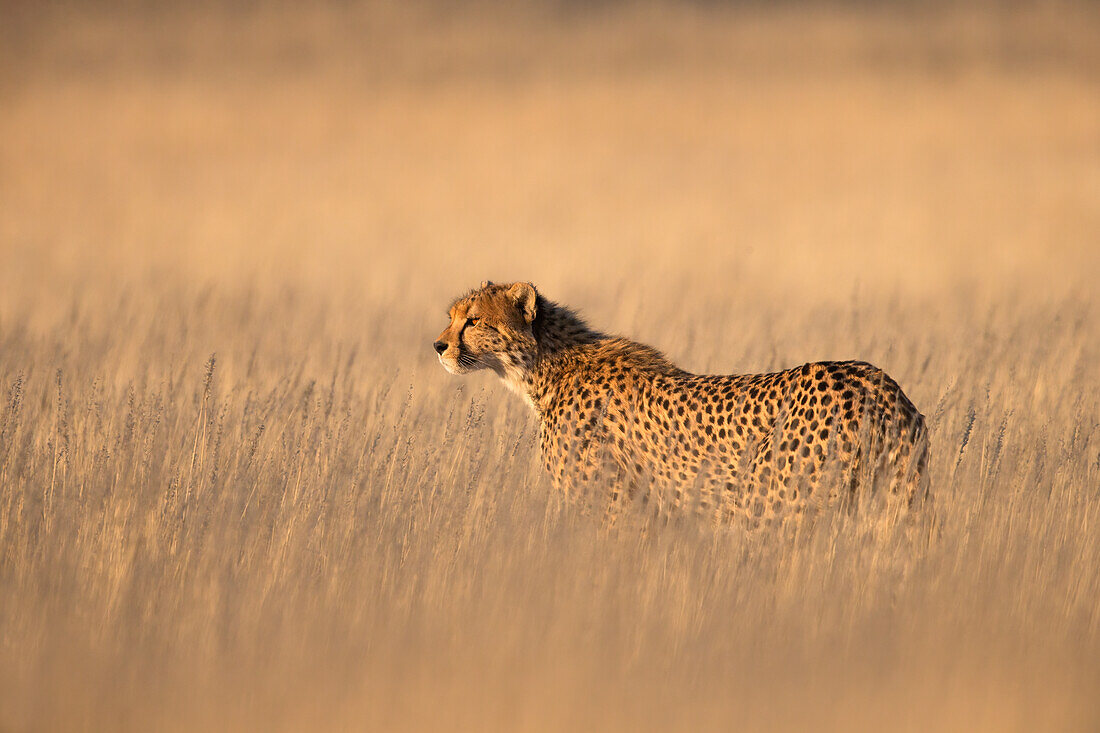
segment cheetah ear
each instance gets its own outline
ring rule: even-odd
[[[489,287],[493,285],[493,282],[489,280],[484,280],[481,284],[480,289],[484,289]]]
[[[526,323],[532,323],[536,315],[536,308],[538,295],[536,289],[531,283],[523,282],[517,282],[510,286],[507,292],[509,297],[515,301],[517,307],[523,315]]]

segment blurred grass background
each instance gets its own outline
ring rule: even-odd
[[[1100,12],[1089,3],[531,3],[332,3],[310,4],[5,3],[0,12],[0,515],[0,730],[640,730],[699,729],[1094,730],[1100,723],[1100,430],[1100,307]],[[597,326],[651,342],[691,371],[756,372],[827,358],[865,358],[888,370],[930,419],[942,537],[932,548],[842,517],[802,537],[738,537],[679,528],[650,538],[608,532],[556,501],[536,461],[534,418],[490,377],[449,378],[429,350],[451,298],[482,280],[532,279],[547,296],[580,308]]]

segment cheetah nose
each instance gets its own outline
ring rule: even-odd
[[[433,345],[435,350],[437,354],[441,355],[445,352],[447,348],[447,344],[445,342],[436,340]]]

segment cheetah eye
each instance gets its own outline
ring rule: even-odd
[[[477,326],[481,319],[476,317],[474,318],[468,318],[467,321],[467,325],[470,326]]]

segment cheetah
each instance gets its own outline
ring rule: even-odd
[[[816,362],[774,373],[743,375],[697,375],[679,368],[653,347],[591,329],[573,310],[546,299],[531,283],[494,284],[488,281],[453,302],[448,311],[449,324],[432,346],[444,368],[454,375],[487,369],[494,372],[538,414],[542,460],[557,490],[575,498],[595,496],[611,517],[618,513],[624,495],[650,505],[657,516],[691,508],[716,522],[745,521],[750,528],[781,523],[838,503],[854,508],[863,494],[875,493],[881,483],[903,512],[927,499],[926,464],[929,452],[925,420],[894,380],[879,368],[862,361]]]

